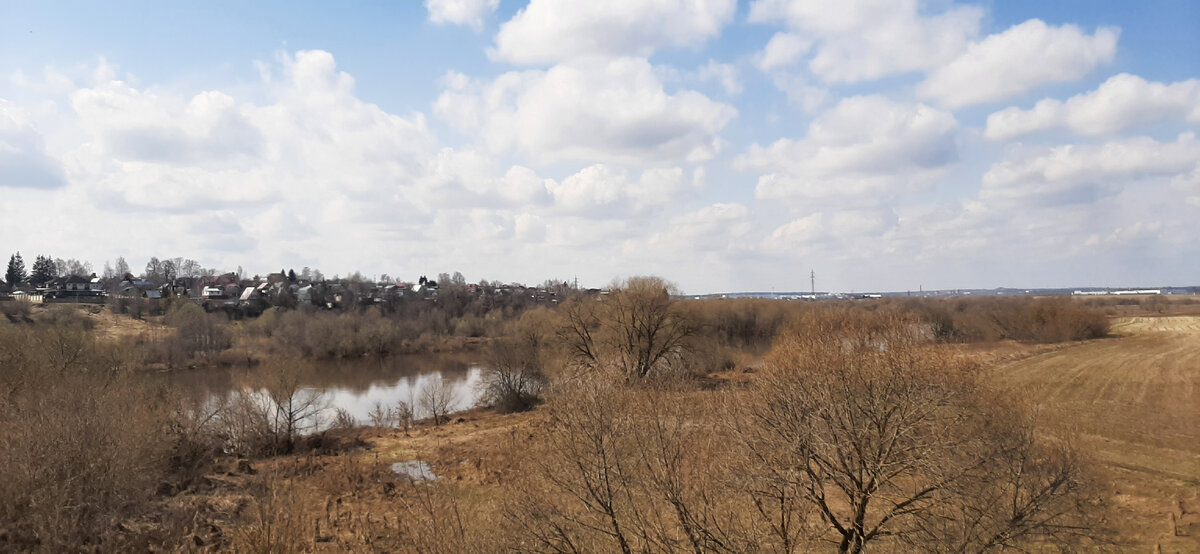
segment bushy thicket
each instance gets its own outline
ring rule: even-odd
[[[368,309],[360,311],[332,312],[313,310],[283,310],[274,307],[246,326],[248,333],[269,339],[283,350],[305,357],[316,358],[346,358],[397,353],[404,351],[406,344],[420,337],[417,323],[384,318],[378,309]]]
[[[503,550],[653,552],[811,551],[831,547],[841,552],[861,552],[870,547],[890,551],[981,551],[1084,540],[1075,534],[1091,526],[1084,462],[1068,444],[1035,438],[1036,420],[1019,402],[998,399],[970,364],[934,341],[914,315],[876,306],[873,310],[826,305],[810,309],[778,336],[761,377],[747,388],[705,392],[682,381],[648,375],[634,382],[622,371],[575,372],[554,384],[531,444],[521,444],[515,482],[502,481],[505,524],[476,537],[460,532],[453,537],[460,551]]]
[[[503,336],[506,323],[518,319],[526,309],[537,305],[521,296],[476,296],[450,291],[431,299],[402,299],[367,307],[350,307],[343,310],[324,310],[306,307],[293,310],[277,308],[268,309],[256,319],[247,323],[245,329],[250,335],[265,338],[281,350],[308,357],[323,358],[346,358],[435,351],[447,344],[470,338]]]
[[[167,396],[132,375],[138,361],[124,345],[96,342],[81,317],[59,312],[52,324],[0,327],[0,439],[0,465],[4,473],[0,489],[0,550],[68,551],[100,549],[113,550],[129,538],[116,530],[114,523],[143,511],[160,481],[167,478],[171,445]]]
[[[1068,298],[1040,298],[1018,297],[939,300],[931,299],[903,302],[903,307],[914,313],[931,326],[931,331],[938,340],[949,342],[976,342],[1008,340],[1042,343],[1052,343],[1093,339],[1107,336],[1109,331],[1108,317],[1104,312]]]
[[[1090,308],[1102,310],[1109,315],[1135,315],[1138,311],[1153,314],[1166,314],[1193,315],[1200,314],[1200,300],[1194,296],[1169,296],[1157,294],[1149,295],[1094,296],[1078,299],[1080,303]]]
[[[20,301],[0,301],[0,311],[6,318],[9,322],[16,323],[26,323],[32,321],[30,318],[31,310],[31,303]]]
[[[107,303],[110,310],[114,313],[125,314],[136,319],[142,319],[146,316],[160,316],[165,314],[173,304],[173,299],[154,299],[130,297],[110,296]],[[187,298],[180,301],[190,302]]]
[[[484,363],[485,374],[482,383],[479,404],[491,407],[502,413],[510,413],[530,410],[541,403],[544,390],[549,383],[543,368],[543,360],[539,347],[527,341],[509,339],[495,342],[488,348]]]
[[[189,357],[220,352],[233,346],[228,318],[221,314],[209,314],[195,304],[188,302],[175,304],[166,315],[164,323],[176,329],[176,333],[171,339],[170,346],[173,351],[185,357]]]
[[[181,301],[170,304],[163,321],[167,326],[165,331],[137,338],[137,353],[145,358],[145,362],[162,364],[169,368],[178,368],[205,361],[211,362],[233,345],[234,338],[229,319],[225,315],[217,313],[209,314],[193,302]]]
[[[142,371],[160,350],[161,343],[101,339],[91,329],[93,321],[73,306],[49,309],[26,324],[0,324],[0,440],[0,551],[71,552],[118,552],[183,547],[203,521],[162,502],[163,497],[204,484],[216,461],[233,455],[260,456],[291,452],[300,445],[327,450],[340,443],[340,437],[320,433],[309,435],[326,414],[321,393],[302,386],[305,363],[279,359],[262,365],[251,376],[248,389],[222,399],[204,395],[191,399]],[[169,318],[186,336],[193,351],[209,348],[213,341],[210,315],[183,307]]]
[[[1109,328],[1108,317],[1098,304],[1087,300],[1059,297],[989,297],[944,299],[918,298],[811,302],[752,299],[710,299],[679,301],[709,348],[721,346],[737,350],[762,351],[769,347],[779,332],[789,321],[815,310],[834,309],[850,312],[870,312],[897,308],[916,315],[919,323],[928,325],[933,336],[944,342],[986,342],[1004,340],[1045,343],[1085,340],[1107,336]]]
[[[765,350],[780,330],[793,318],[810,307],[810,303],[752,298],[736,299],[705,299],[681,301],[681,306],[701,335],[720,344],[734,348],[758,351]]]

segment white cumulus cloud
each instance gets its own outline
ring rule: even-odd
[[[1082,135],[1109,135],[1140,125],[1174,121],[1200,122],[1200,80],[1194,79],[1168,84],[1147,81],[1136,75],[1123,73],[1111,77],[1095,90],[1073,96],[1064,102],[1054,99],[1044,99],[1028,110],[1012,107],[991,114],[987,119],[986,136],[994,140],[1006,140],[1025,134],[1063,127]]]
[[[549,181],[546,186],[554,198],[555,205],[569,212],[591,217],[612,215],[616,213],[627,213],[665,204],[677,198],[691,184],[685,179],[682,167],[645,169],[637,180],[632,179],[627,169],[604,164],[597,164],[585,168],[559,182]]]
[[[1097,145],[1065,145],[1016,155],[994,164],[982,178],[980,198],[986,201],[1003,202],[1039,206],[1050,206],[1086,203],[1121,192],[1124,185],[1134,180],[1151,177],[1171,177],[1178,179],[1194,171],[1200,163],[1200,143],[1191,132],[1179,136],[1175,142],[1164,143],[1145,137],[1116,140]]]
[[[601,2],[590,0],[531,0],[527,6],[501,26],[489,55],[495,60],[528,65],[552,64],[587,57],[647,57],[659,48],[671,46],[679,47],[695,45],[717,36],[725,25],[731,21],[736,9],[736,0],[613,0]]]
[[[371,198],[413,204],[399,189],[425,176],[435,143],[420,113],[408,118],[391,114],[354,96],[354,79],[337,69],[333,57],[324,51],[301,51],[291,55],[280,55],[274,63],[264,67],[264,81],[258,85],[266,102],[250,102],[219,91],[203,91],[191,96],[163,93],[114,78],[113,72],[98,72],[101,78],[94,85],[76,90],[69,96],[76,125],[87,139],[65,155],[70,175],[86,184],[99,203],[113,209],[164,211],[179,213],[254,206],[262,207],[294,202],[297,212],[317,221],[335,214],[353,218],[352,210],[325,210],[340,198],[352,203]]]
[[[543,163],[566,161],[627,163],[673,161],[702,161],[712,158],[722,146],[717,133],[738,114],[734,107],[714,101],[695,91],[666,92],[648,60],[635,58],[603,60],[594,59],[537,70],[506,73],[487,83],[470,83],[448,78],[452,87],[445,90],[435,103],[435,111],[463,134],[477,136],[495,151],[515,150]]]
[[[652,257],[661,260],[694,261],[697,255],[723,251],[741,251],[746,249],[746,237],[751,230],[750,211],[746,206],[736,203],[717,203],[671,218],[665,229],[642,239],[628,240],[624,246],[624,252],[631,257]]]
[[[899,218],[891,208],[874,208],[872,209],[855,209],[818,212],[794,219],[777,227],[763,240],[763,246],[770,251],[786,252],[839,244],[850,245],[862,240],[880,236],[896,227]]]
[[[772,37],[760,55],[758,62],[761,69],[765,71],[792,65],[800,61],[808,52],[812,46],[812,40],[804,36],[795,33],[779,32]]]
[[[0,187],[16,187],[41,189],[58,188],[66,185],[65,173],[61,163],[47,154],[44,139],[27,112],[0,97]]]
[[[1038,19],[1032,19],[971,44],[961,55],[934,71],[916,88],[919,96],[936,100],[944,107],[955,109],[967,106],[1000,101],[1047,83],[1074,81],[1088,74],[1096,67],[1113,59],[1120,32],[1118,28],[1102,27],[1090,35],[1074,25],[1051,26]]]
[[[740,168],[767,172],[758,179],[755,195],[763,199],[796,197],[807,198],[851,197],[889,193],[898,187],[919,182],[929,175],[937,172],[958,158],[956,139],[957,123],[953,115],[922,104],[902,104],[880,96],[859,96],[845,99],[813,120],[804,139],[780,139],[766,147],[755,144],[736,161]]]
[[[448,24],[466,25],[478,31],[482,29],[485,18],[495,11],[499,4],[499,0],[425,0],[425,6],[428,12],[430,21],[437,24]]]
[[[792,30],[792,34],[776,35],[767,45],[759,65],[766,69],[792,64],[807,51],[807,41],[814,40],[813,55],[808,64],[809,70],[826,82],[851,83],[877,79],[896,73],[928,69],[947,62],[959,54],[978,33],[984,10],[973,6],[957,6],[939,13],[923,13],[917,0],[847,0],[834,5],[818,0],[758,0],[750,6],[749,21],[762,23],[783,22]]]

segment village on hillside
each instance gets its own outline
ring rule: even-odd
[[[436,299],[441,291],[472,297],[497,296],[522,298],[534,304],[555,304],[574,286],[564,282],[548,281],[537,287],[528,287],[523,284],[492,282],[467,283],[461,273],[439,275],[437,280],[421,276],[414,282],[393,279],[386,275],[371,280],[356,273],[346,278],[325,278],[320,272],[306,267],[299,274],[293,270],[247,277],[238,272],[217,273],[191,260],[151,258],[144,273],[138,276],[132,275],[123,259],[117,259],[117,271],[106,265],[103,277],[91,271],[90,264],[38,256],[32,274],[24,274],[23,261],[18,253],[11,256],[0,296],[0,300],[18,300],[39,303],[111,304],[121,311],[154,312],[163,310],[168,299],[188,299],[199,304],[208,312],[224,312],[233,317],[257,316],[270,307],[294,308],[308,306],[324,309],[345,309],[359,306],[392,305],[405,300]]]

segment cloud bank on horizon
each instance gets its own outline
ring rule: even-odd
[[[294,17],[322,21],[319,29],[273,25],[258,34],[218,30],[245,13],[208,13],[191,23],[230,42],[204,53],[114,29],[106,35],[73,36],[71,6],[15,6],[0,28],[0,144],[0,248],[90,260],[95,266],[122,255],[136,268],[149,257],[192,257],[207,266],[262,272],[309,265],[327,273],[411,276],[460,271],[469,277],[535,283],[554,277],[597,287],[618,276],[658,273],[692,293],[741,290],[807,290],[810,268],[824,290],[899,290],[961,287],[1192,284],[1200,282],[1200,75],[1193,48],[1163,57],[1163,50],[1197,44],[1195,22],[1178,3],[1147,3],[1138,15],[1095,8],[1046,12],[1037,1],[990,7],[949,1],[861,0],[830,4],[813,0],[634,0],[600,3],[583,0],[426,0],[419,10],[397,8],[382,14],[308,13],[336,8],[301,5]],[[165,5],[139,21],[147,27],[176,16]],[[62,43],[49,52],[37,40]]]

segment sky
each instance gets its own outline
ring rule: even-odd
[[[632,275],[660,275],[690,294],[736,291],[805,291],[815,271],[817,289],[840,292],[953,288],[1200,285],[1200,3],[1189,1],[750,0],[436,0],[393,2],[0,2],[0,252],[83,259],[98,269],[121,255],[137,270],[151,257],[185,257],[215,268],[265,274],[281,267],[410,279],[460,271],[469,279],[537,284],[552,278],[596,287]]]

